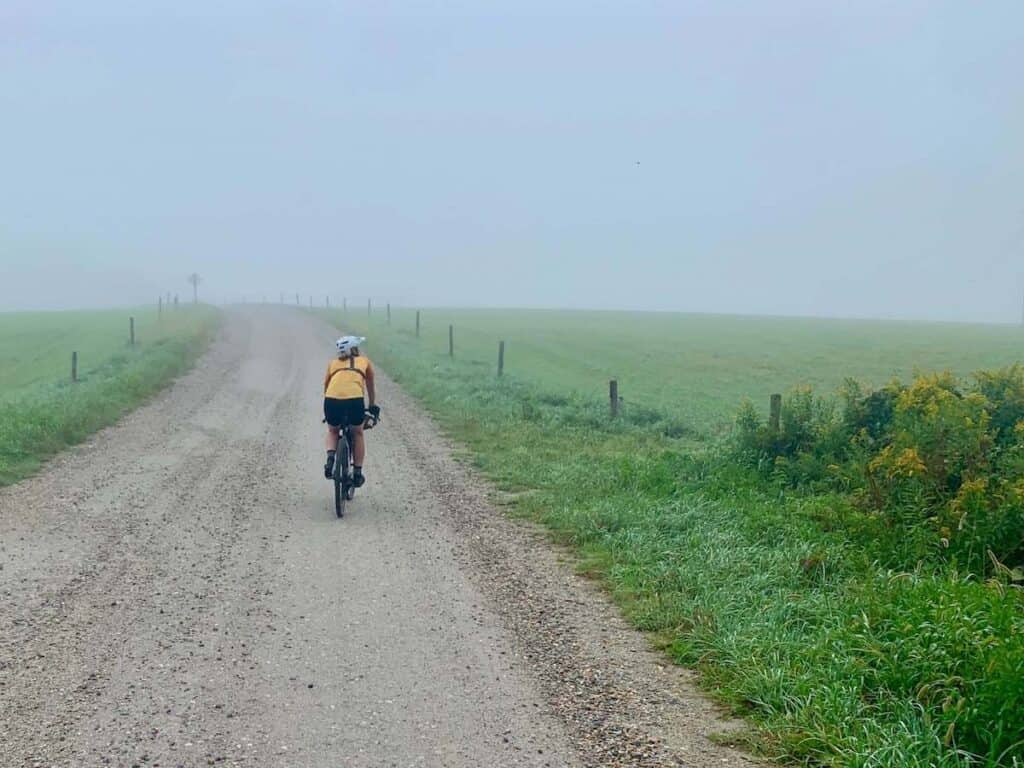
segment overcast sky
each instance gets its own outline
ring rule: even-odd
[[[211,300],[273,298],[279,291],[374,297],[412,304],[598,307],[1010,321],[1020,318],[1024,276],[1024,3],[1014,0],[984,2],[638,1],[337,2],[230,0],[219,2],[0,0],[0,309],[146,302],[165,290],[186,292],[185,274],[197,269]]]

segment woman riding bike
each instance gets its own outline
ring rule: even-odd
[[[337,357],[329,362],[324,381],[324,415],[328,426],[326,439],[327,457],[324,476],[331,480],[335,461],[335,450],[339,437],[339,429],[351,425],[353,436],[353,483],[356,488],[362,486],[366,480],[363,471],[365,455],[365,441],[363,425],[368,411],[375,417],[379,417],[380,409],[375,400],[374,370],[370,359],[360,355],[359,345],[367,340],[363,337],[343,336],[336,341]]]

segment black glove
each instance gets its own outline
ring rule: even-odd
[[[380,405],[371,405],[368,409],[369,413],[376,419],[379,419],[381,411]]]

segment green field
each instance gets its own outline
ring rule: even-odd
[[[47,457],[108,425],[184,371],[204,349],[217,322],[217,311],[207,306],[198,306],[163,312],[159,318],[156,309],[14,313],[0,314],[0,484],[10,483],[35,471]],[[78,352],[78,383],[71,382],[71,352]],[[135,346],[129,345],[129,317],[135,317]]]
[[[503,491],[512,512],[540,522],[578,552],[581,569],[602,580],[630,620],[678,662],[699,669],[704,686],[756,726],[749,736],[751,747],[785,761],[812,766],[1021,766],[1024,755],[1024,572],[993,564],[974,573],[934,547],[916,561],[918,532],[864,507],[855,494],[833,484],[790,484],[789,475],[742,461],[729,426],[744,397],[766,410],[769,393],[808,383],[827,394],[849,376],[875,385],[919,369],[949,368],[962,375],[1019,361],[1024,332],[1014,327],[624,313],[425,310],[421,338],[413,336],[414,314],[395,309],[390,327],[379,309],[369,321],[365,312],[326,313],[339,328],[369,335],[366,351],[423,403]],[[999,485],[1018,499],[1024,447],[1016,441],[998,460],[1016,485]],[[608,419],[607,379],[618,377],[625,406],[618,421]],[[508,341],[505,378],[495,378],[498,339]],[[1013,375],[1015,414],[1024,406],[1024,373]],[[976,429],[985,419],[950,422],[949,429]],[[951,395],[946,404],[976,406],[977,398]],[[455,324],[455,359],[448,358],[448,323]],[[785,432],[798,402],[787,401]],[[813,417],[829,424],[827,406]],[[901,514],[918,502],[908,497]],[[924,397],[937,388],[913,390]]]
[[[742,317],[687,314],[525,310],[429,310],[421,313],[421,344],[442,355],[448,351],[448,325],[454,325],[458,361],[492,369],[496,364],[498,340],[506,340],[506,371],[554,394],[576,393],[594,399],[607,397],[608,379],[617,377],[623,401],[668,412],[702,432],[717,432],[732,419],[739,402],[746,397],[767,408],[769,395],[804,383],[831,392],[849,375],[879,384],[894,376],[907,377],[917,368],[962,373],[1009,364],[1024,357],[1024,330],[1015,326],[944,324],[775,317]],[[413,334],[416,312],[396,308],[392,312],[392,333]],[[382,309],[375,310],[374,334],[388,330]],[[366,328],[366,312],[349,311],[348,318],[359,328]]]

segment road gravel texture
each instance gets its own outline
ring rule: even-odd
[[[228,310],[221,332],[195,370],[118,424],[48,464],[42,475],[0,491],[0,767],[163,766],[383,767],[402,766],[748,766],[751,759],[708,738],[731,727],[696,691],[686,672],[666,664],[536,529],[508,519],[489,502],[489,488],[453,458],[452,449],[418,406],[384,376],[379,388],[386,420],[370,436],[369,479],[342,521],[334,516],[330,484],[322,478],[321,380],[335,332],[315,317],[283,307]]]

